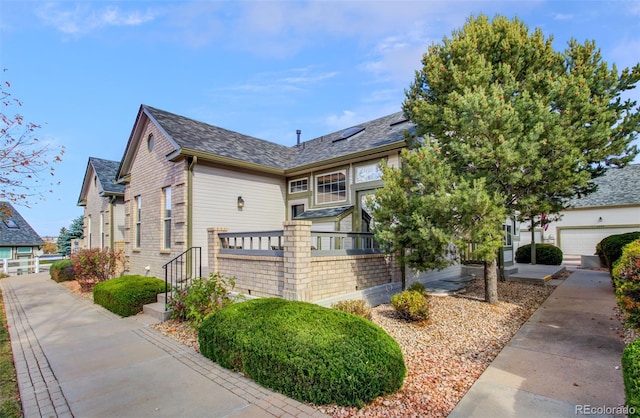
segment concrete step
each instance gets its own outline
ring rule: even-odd
[[[171,293],[166,294],[166,298],[165,299],[165,294],[164,292],[162,293],[157,294],[157,302],[164,304],[168,301],[166,300],[169,299],[170,300],[172,296]]]
[[[143,313],[147,315],[151,316],[161,321],[165,321],[171,318],[172,311],[165,309],[165,304],[160,302],[155,303],[147,304],[143,306]]]

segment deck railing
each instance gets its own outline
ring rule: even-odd
[[[310,231],[309,244],[312,256],[316,257],[342,255],[374,254],[380,253],[380,249],[372,233],[358,232],[336,232]],[[282,257],[286,248],[283,230],[275,231],[252,232],[222,233],[218,234],[220,241],[220,254],[261,255]]]

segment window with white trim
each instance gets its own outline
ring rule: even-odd
[[[104,212],[101,212],[100,215],[100,246],[101,248],[105,248],[105,238],[104,223],[105,221]]]
[[[134,248],[140,248],[141,244],[141,196],[139,195],[134,198],[135,199],[134,206],[135,204],[134,211],[135,235]]]
[[[503,229],[505,233],[505,243],[504,241],[505,246],[512,246],[512,225],[510,224],[503,224]]]
[[[171,221],[172,217],[171,210],[171,187],[166,187],[162,189],[163,209],[162,217],[163,221],[163,249],[171,249]]]
[[[316,196],[316,203],[319,204],[346,201],[346,173],[345,170],[316,176],[316,186],[315,190]]]
[[[382,172],[378,164],[371,164],[367,165],[359,166],[355,168],[355,182],[358,183],[370,181],[380,180],[382,177]]]
[[[291,205],[291,219],[293,219],[297,217],[298,215],[302,214],[305,210],[305,205],[303,204],[293,204],[295,205]]]
[[[88,248],[92,248],[92,216],[88,214],[87,236],[88,242]]]
[[[297,193],[304,192],[308,191],[308,179],[306,178],[301,178],[303,179],[299,179],[291,180],[289,183],[289,193]]]

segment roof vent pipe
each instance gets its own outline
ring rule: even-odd
[[[299,128],[297,131],[296,129],[297,141],[297,145],[300,145],[300,141],[301,131]]]

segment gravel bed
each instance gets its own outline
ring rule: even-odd
[[[403,352],[408,372],[403,386],[397,393],[379,398],[363,408],[343,407],[335,405],[319,405],[314,408],[334,417],[446,417],[466,392],[522,325],[555,288],[554,286],[540,286],[509,282],[498,282],[499,304],[491,305],[484,302],[484,283],[481,278],[469,283],[464,294],[454,296],[430,297],[430,319],[420,324],[412,324],[399,319],[390,305],[386,304],[373,308],[372,320],[399,342]],[[198,351],[197,335],[188,325],[172,320],[151,327],[168,336]]]

